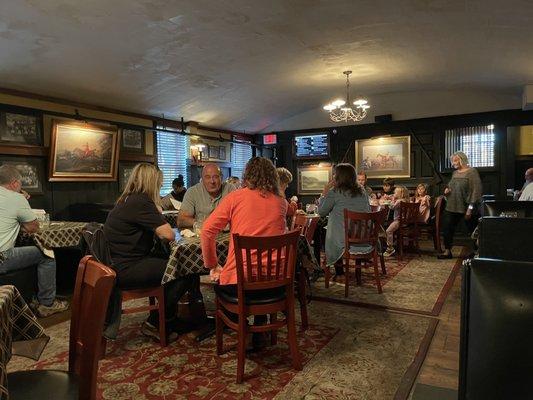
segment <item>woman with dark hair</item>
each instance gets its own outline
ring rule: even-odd
[[[344,209],[360,212],[370,212],[369,198],[364,190],[357,182],[355,168],[349,164],[338,164],[335,169],[333,180],[325,186],[321,196],[319,199],[318,212],[321,217],[329,216],[328,220],[325,247],[327,265],[334,265],[341,260],[344,249],[345,242],[344,225]],[[342,273],[342,268],[336,268],[338,274]]]
[[[235,233],[248,236],[273,236],[285,233],[286,223],[287,201],[280,195],[279,180],[275,166],[269,159],[261,157],[254,157],[247,162],[243,176],[243,188],[232,192],[225,196],[220,203],[203,224],[201,238],[202,252],[205,266],[210,269],[211,280],[220,283],[218,290],[223,290],[235,296],[237,292],[237,275],[235,254],[233,240],[230,239],[229,251],[226,263],[223,267],[218,265],[216,251],[216,235],[229,224],[231,237]],[[262,347],[267,343],[264,335],[254,333],[252,337],[253,346],[257,349]],[[255,315],[253,324],[260,325],[266,323],[266,316]]]
[[[154,243],[154,235],[169,242],[175,239],[175,233],[165,220],[161,212],[159,191],[162,185],[163,176],[161,172],[156,166],[144,162],[135,166],[126,184],[125,188],[108,216],[104,226],[104,232],[109,248],[114,270],[117,276],[117,287],[123,289],[135,289],[160,285],[168,260],[156,256],[151,253]],[[185,292],[199,284],[199,277],[190,275],[169,282],[164,285],[165,303],[165,315],[168,341],[176,338],[175,331],[180,328],[177,326],[176,309],[178,301]],[[142,327],[142,333],[160,341],[158,330],[159,322],[157,311],[151,311],[149,317]]]
[[[170,200],[172,199],[179,202],[183,202],[183,198],[187,190],[184,186],[184,178],[182,174],[179,174],[177,178],[172,181],[172,186],[173,190],[168,194],[162,198],[161,202],[163,210],[174,210],[175,208],[173,202]]]

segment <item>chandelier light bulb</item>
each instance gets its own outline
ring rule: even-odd
[[[336,122],[360,121],[365,118],[367,114],[367,110],[370,106],[365,98],[358,98],[352,103],[350,102],[349,87],[350,86],[349,77],[352,71],[344,71],[343,74],[346,75],[346,100],[337,99],[323,107],[323,109],[329,113],[330,119],[331,121]],[[354,104],[354,109],[349,105]]]

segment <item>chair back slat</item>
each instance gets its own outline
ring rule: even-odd
[[[72,311],[70,331],[69,354],[69,371],[80,376],[80,399],[96,399],[96,380],[99,360],[101,353],[102,336],[107,307],[116,276],[115,272],[110,268],[94,260],[92,256],[86,256],[80,261],[77,273],[72,303]]]
[[[236,263],[238,283],[239,290],[255,290],[279,287],[287,285],[294,280],[294,270],[295,266],[298,241],[300,234],[300,230],[295,230],[286,234],[275,236],[262,237],[242,236],[234,233],[233,237],[236,259]],[[245,260],[243,257],[243,251],[246,255]]]
[[[419,204],[415,203],[401,202],[399,211],[400,223],[400,227],[410,226],[414,224],[415,226],[418,222],[419,216]]]
[[[355,212],[345,209],[344,212],[345,238],[345,251],[349,250],[350,245],[357,244],[368,244],[373,246],[377,243],[379,231],[386,217],[388,211],[385,208],[380,211],[367,213],[361,212]]]

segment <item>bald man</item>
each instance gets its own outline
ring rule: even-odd
[[[519,193],[518,200],[523,201],[533,201],[533,168],[530,168],[526,170],[525,175],[525,182],[522,189]]]
[[[203,168],[201,182],[188,189],[184,196],[180,211],[178,218],[178,226],[181,228],[191,228],[196,220],[203,222],[211,213],[216,207],[224,196],[236,189],[233,185],[227,182],[222,182],[222,174],[220,169],[216,164],[208,163]]]

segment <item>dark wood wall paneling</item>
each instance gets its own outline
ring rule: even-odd
[[[43,195],[32,195],[29,201],[32,208],[43,209],[51,212],[53,218],[63,218],[68,217],[67,207],[78,204],[77,214],[87,212],[87,218],[94,210],[82,205],[109,205],[114,203],[119,194],[119,187],[118,180],[114,182],[48,182],[48,174],[49,148],[44,146],[44,139],[43,116],[48,112],[9,105],[0,105],[0,111],[22,114],[30,114],[38,117],[42,140],[42,146],[11,145],[0,141],[0,159],[5,155],[14,156],[37,157],[44,161]],[[154,156],[124,153],[119,155],[119,162],[155,162]],[[110,121],[119,127],[126,127],[128,125]]]
[[[322,160],[338,163],[346,156],[345,162],[354,164],[355,160],[354,140],[386,135],[401,136],[412,132],[417,136],[439,171],[443,156],[444,133],[447,129],[494,124],[496,135],[496,168],[480,170],[484,194],[505,195],[505,189],[522,187],[524,170],[533,165],[532,157],[515,158],[515,138],[507,134],[507,127],[533,124],[533,111],[507,110],[501,111],[462,115],[368,124],[278,132],[278,143],[275,147],[277,151],[277,165],[286,167],[292,171],[294,178],[292,183],[287,190],[289,197],[297,193],[297,166],[314,162],[294,160],[292,156],[292,139],[295,134],[302,133],[328,131],[331,136],[331,158]],[[451,178],[451,171],[441,172],[445,182],[438,184],[438,178],[434,174],[430,163],[417,141],[411,138],[411,178],[395,178],[396,183],[412,187],[421,181],[430,184],[430,192],[434,195],[441,194],[445,183]],[[370,179],[369,184],[377,189],[381,187],[382,179]],[[314,196],[301,196],[304,203],[312,201]]]

